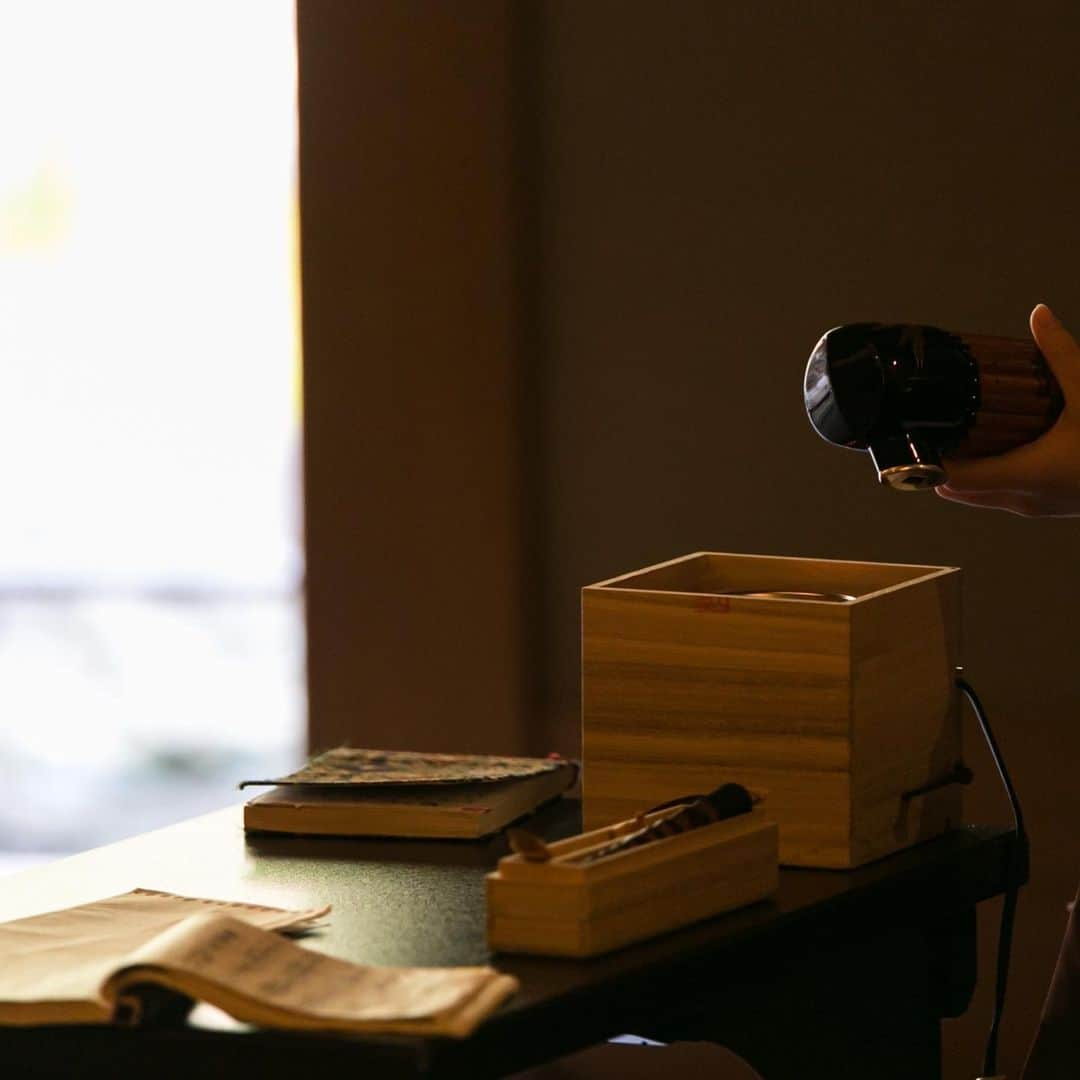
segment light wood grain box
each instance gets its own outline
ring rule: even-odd
[[[496,951],[582,957],[597,955],[763,899],[775,893],[778,881],[778,829],[762,808],[751,812],[649,843],[581,865],[562,862],[565,857],[611,841],[612,828],[602,828],[550,845],[553,859],[543,863],[529,862],[516,855],[504,857],[487,879],[487,933],[489,946]],[[617,823],[615,832],[632,830],[633,822]],[[650,814],[645,820],[656,821],[664,814]]]
[[[829,869],[854,867],[945,831],[961,822],[961,789],[955,784],[905,800],[904,793],[948,775],[962,755],[955,671],[959,661],[961,571],[952,568],[701,552],[589,586],[582,591],[583,730],[583,804],[585,828],[596,828],[690,791],[704,792],[727,780],[769,790],[769,812],[780,824],[780,863]],[[725,590],[843,592],[856,598],[845,602],[724,595]]]

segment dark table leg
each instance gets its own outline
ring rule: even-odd
[[[740,1054],[768,1080],[840,1080],[847,1077],[872,1077],[876,1080],[934,1080],[941,1077],[940,1017],[964,1011],[974,983],[974,917],[968,913],[927,927],[864,928],[839,935],[827,935],[782,952],[747,957],[732,980],[730,971],[716,974],[729,985],[721,991],[712,990],[705,972],[680,1002],[642,1033],[667,1041],[680,1039],[716,1041]]]

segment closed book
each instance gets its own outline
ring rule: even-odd
[[[277,787],[249,801],[244,808],[244,826],[247,831],[315,835],[474,839],[490,835],[561,794],[573,781],[572,770],[559,771],[520,780],[477,784],[419,786],[371,791],[357,791],[300,786]]]
[[[370,769],[356,755],[375,755],[370,751],[352,751],[352,773],[337,779],[303,782],[328,773],[327,755],[250,801],[244,806],[244,826],[247,831],[313,835],[475,839],[490,835],[559,796],[576,782],[577,768],[572,762],[548,759],[514,759],[457,755],[416,755],[379,751],[376,768]]]

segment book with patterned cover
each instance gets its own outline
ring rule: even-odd
[[[562,794],[577,781],[577,764],[558,757],[531,758],[361,750],[343,747],[318,756],[302,769],[277,780],[244,782],[275,785],[273,789],[248,801],[244,809],[244,828],[250,832],[348,836],[475,839],[490,835]]]
[[[368,787],[372,786],[495,783],[573,769],[573,763],[554,754],[544,758],[375,750],[340,746],[316,756],[300,769],[283,777],[263,780],[245,780],[238,786],[286,786],[291,785]]]

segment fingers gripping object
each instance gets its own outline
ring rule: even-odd
[[[1064,407],[1061,388],[1038,349],[1030,342],[995,337],[954,334],[928,325],[860,323],[830,329],[818,342],[809,359],[804,382],[805,405],[812,427],[829,443],[870,453],[880,482],[900,491],[927,490],[947,481],[943,457],[965,458],[995,456],[1036,439],[1053,425]]]

